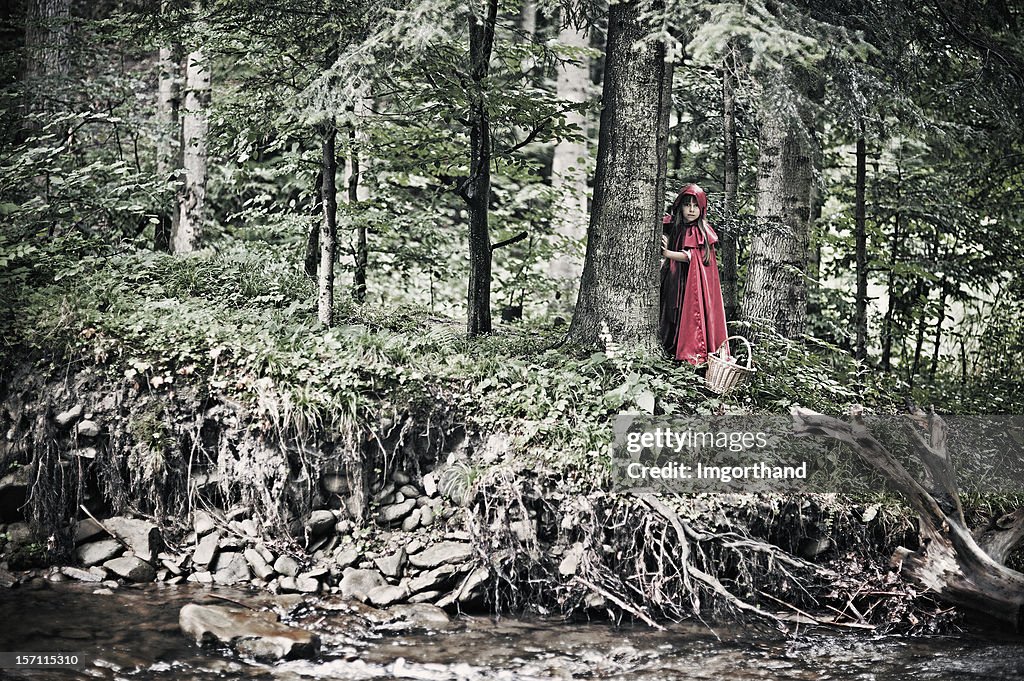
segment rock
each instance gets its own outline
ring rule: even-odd
[[[322,476],[320,482],[324,491],[330,494],[340,495],[348,491],[348,486],[346,478],[343,474],[329,473]]]
[[[79,437],[88,438],[94,438],[98,436],[100,432],[100,427],[95,421],[89,420],[82,420],[77,424],[76,432]]]
[[[211,585],[213,582],[213,574],[206,570],[203,570],[192,573],[187,579],[187,581],[207,585]]]
[[[377,570],[371,570],[348,568],[344,573],[339,586],[343,596],[365,602],[370,591],[378,587],[385,586],[387,581]]]
[[[382,505],[385,499],[394,493],[396,486],[393,482],[388,482],[384,487],[374,494],[372,501],[377,504]]]
[[[398,586],[384,585],[371,589],[367,594],[367,600],[372,604],[379,607],[383,607],[391,605],[400,601],[408,595],[404,589]]]
[[[253,571],[259,578],[264,580],[268,579],[273,575],[275,571],[267,562],[259,551],[250,548],[245,550],[243,554],[249,565]]]
[[[416,504],[414,498],[403,502],[382,507],[378,517],[381,522],[385,524],[390,524],[400,520],[410,513]]]
[[[399,604],[388,608],[388,613],[400,620],[406,625],[403,629],[418,628],[435,628],[450,625],[450,618],[441,608],[430,604]],[[389,630],[395,631],[394,627]]]
[[[536,539],[536,530],[534,526],[535,521],[528,518],[511,522],[509,527],[512,534],[516,536],[521,542],[529,542]]]
[[[433,590],[443,586],[457,573],[457,567],[450,565],[444,565],[435,569],[423,573],[410,580],[408,584],[408,588],[411,593],[416,593],[425,590]]]
[[[346,547],[337,549],[334,554],[334,560],[338,567],[343,569],[356,563],[360,558],[360,552],[353,546]]]
[[[418,498],[422,495],[419,489],[412,485],[406,484],[399,488],[399,492],[407,498]]]
[[[207,534],[215,529],[217,525],[213,517],[206,512],[201,510],[195,512],[193,518],[193,527],[197,535],[201,537]]]
[[[409,475],[401,471],[396,471],[392,474],[391,479],[396,485],[400,486],[409,484],[412,481]]]
[[[463,563],[474,555],[470,543],[447,541],[436,544],[417,554],[410,556],[409,562],[416,567],[430,569],[444,564]]]
[[[24,522],[16,522],[8,525],[5,531],[9,542],[13,544],[24,544],[32,541],[34,537],[32,530],[28,523]]]
[[[0,588],[10,588],[18,583],[18,578],[12,573],[4,568],[0,567]]]
[[[75,449],[72,453],[72,455],[82,458],[89,459],[95,459],[98,454],[98,450],[93,447],[84,447],[86,448]]]
[[[335,528],[335,532],[339,535],[345,535],[349,534],[353,526],[350,520],[345,519],[337,521]]]
[[[437,590],[429,590],[431,591],[426,591],[410,596],[407,600],[409,604],[432,603],[440,596],[442,592]]]
[[[305,525],[306,534],[310,539],[324,536],[330,533],[338,520],[330,510],[317,510],[312,512]]]
[[[259,531],[254,520],[250,518],[242,521],[238,522],[239,531],[244,535],[248,537],[255,538],[259,537]]]
[[[464,603],[478,598],[482,593],[482,587],[488,581],[490,574],[488,568],[480,566],[467,576],[459,591],[458,600]]]
[[[161,565],[174,575],[183,575],[183,570],[182,566],[185,561],[185,556],[175,556],[171,554],[163,553],[157,555]]]
[[[79,581],[96,583],[101,582],[106,578],[105,572],[98,574],[90,570],[83,570],[79,568],[68,566],[60,568],[60,572],[68,577]]]
[[[285,555],[282,555],[278,557],[273,566],[275,571],[285,576],[294,577],[298,574],[299,566],[295,560],[289,556]]]
[[[575,575],[584,552],[584,548],[581,542],[577,542],[568,550],[559,565],[559,572],[563,577],[567,577]]]
[[[430,527],[434,522],[435,518],[433,510],[428,506],[420,509],[420,524],[424,527]]]
[[[318,593],[320,586],[320,584],[317,578],[306,573],[305,573],[295,577],[295,586],[297,591],[304,593]]]
[[[80,564],[86,567],[97,565],[112,559],[119,555],[123,552],[123,547],[116,539],[106,539],[101,541],[84,544],[76,549],[76,556]]]
[[[409,515],[409,516],[404,519],[402,523],[402,530],[406,532],[410,532],[416,529],[420,525],[422,514],[422,509],[418,508],[414,508]]]
[[[149,562],[155,559],[156,554],[162,550],[163,544],[159,531],[155,524],[144,520],[133,519],[125,517],[112,517],[103,522],[105,527],[116,536],[127,544],[135,555],[144,561]]]
[[[152,565],[138,557],[133,555],[127,555],[107,561],[103,564],[103,567],[120,576],[133,582],[152,582],[155,578],[155,571]]]
[[[179,613],[179,625],[184,634],[192,638],[200,645],[213,643],[228,645],[241,654],[250,656],[262,661],[271,661],[285,659],[311,659],[318,653],[320,645],[319,637],[310,632],[281,624],[274,613],[245,611],[218,606],[203,606],[195,604],[186,604]]]
[[[375,558],[374,562],[377,567],[384,576],[394,578],[398,578],[406,561],[406,553],[403,547],[396,552],[387,556]]]
[[[282,592],[297,592],[298,590],[297,582],[295,577],[287,576],[280,576],[277,580],[277,584]]]
[[[206,566],[211,564],[217,556],[219,549],[220,533],[214,532],[203,537],[194,551],[192,557],[193,564],[197,566]]]
[[[249,570],[249,565],[245,558],[241,553],[235,552],[223,552],[217,558],[215,568],[213,575],[214,582],[221,585],[230,585],[242,582],[248,582],[251,578],[251,574]]]
[[[55,422],[61,429],[65,429],[69,427],[80,418],[83,412],[83,407],[80,405],[76,405],[70,409],[59,414],[55,418]]]
[[[246,546],[246,542],[243,538],[231,534],[224,536],[219,540],[218,545],[220,549],[228,551],[239,550]]]
[[[424,475],[422,481],[424,491],[428,497],[432,497],[436,496],[438,491],[437,483],[437,479],[434,473],[431,472]]]
[[[424,544],[419,538],[413,538],[405,544],[405,548],[407,555],[418,552],[423,549]]]

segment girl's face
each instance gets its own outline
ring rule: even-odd
[[[700,209],[696,197],[691,195],[687,195],[683,197],[681,209],[683,220],[686,225],[697,220],[700,216]]]

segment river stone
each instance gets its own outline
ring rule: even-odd
[[[402,523],[402,530],[408,532],[415,530],[420,524],[422,513],[422,509],[418,508],[414,508],[408,517],[405,518]]]
[[[435,518],[433,510],[428,505],[420,509],[420,524],[424,527],[430,527],[434,522]]]
[[[467,577],[459,591],[458,600],[464,603],[472,600],[480,596],[482,591],[480,587],[485,584],[490,576],[489,569],[481,565]]]
[[[261,579],[265,580],[270,578],[275,572],[273,568],[269,565],[260,552],[251,548],[249,548],[244,551],[243,555],[248,562],[254,573]]]
[[[353,546],[346,547],[337,549],[334,554],[334,560],[338,567],[344,569],[356,563],[360,558],[360,552]]]
[[[432,472],[423,475],[422,481],[423,489],[427,496],[432,497],[436,496],[438,490],[437,483],[437,476]]]
[[[311,539],[321,537],[329,534],[336,524],[337,520],[332,512],[328,510],[315,510],[311,514],[305,525],[308,535]]]
[[[388,608],[388,613],[399,619],[404,621],[408,628],[433,628],[450,624],[450,619],[443,609],[431,604],[422,603],[418,604],[399,604]]]
[[[162,550],[162,542],[159,530],[156,525],[148,521],[122,517],[113,517],[106,520],[104,524],[107,529],[127,544],[135,555],[144,561],[149,562]]]
[[[55,421],[58,426],[63,429],[67,428],[81,416],[83,412],[83,407],[80,405],[76,405],[70,409],[59,414],[55,417]]]
[[[213,582],[213,574],[207,570],[201,570],[195,572],[188,576],[187,581],[207,585],[211,585]]]
[[[396,471],[392,474],[391,479],[395,484],[400,486],[409,484],[411,480],[409,475],[401,471]]]
[[[299,566],[295,560],[289,556],[285,555],[282,555],[278,557],[273,566],[275,571],[285,576],[294,577],[298,574]]]
[[[319,637],[310,632],[281,624],[274,613],[245,611],[218,606],[203,606],[195,604],[186,604],[179,613],[179,625],[184,634],[194,639],[198,645],[217,643],[229,645],[240,653],[264,661],[288,659],[314,658],[318,652],[320,644]]]
[[[450,565],[444,565],[421,574],[411,579],[408,584],[409,592],[416,593],[428,589],[432,590],[445,584],[453,575],[457,573],[457,567]]]
[[[209,513],[200,510],[194,513],[193,524],[193,528],[197,536],[203,536],[214,530],[216,527],[216,523],[214,519]]]
[[[99,573],[70,566],[61,567],[61,573],[68,577],[79,581],[96,583],[101,582],[106,578],[105,572],[101,571]]]
[[[298,588],[295,576],[294,577],[282,575],[275,579],[280,590],[284,592],[297,592]]]
[[[317,578],[305,573],[304,574],[297,576],[294,581],[296,590],[303,593],[318,593],[320,586],[320,584]]]
[[[243,555],[237,552],[223,552],[217,557],[215,570],[213,574],[214,582],[221,585],[229,585],[249,581],[251,577],[248,563]]]
[[[396,603],[400,601],[408,595],[407,591],[400,586],[384,585],[371,589],[367,594],[367,600],[372,604],[379,607],[385,607]]]
[[[91,518],[87,518],[77,522],[76,528],[75,543],[79,545],[92,539],[104,533],[103,529],[98,522]]]
[[[407,484],[400,487],[399,492],[407,498],[417,498],[422,496],[421,492],[415,485]]]
[[[89,567],[103,563],[121,554],[123,550],[123,546],[115,539],[106,539],[101,541],[83,544],[76,551],[76,555],[80,564],[86,567]]]
[[[434,545],[417,554],[410,556],[410,563],[416,567],[430,569],[445,564],[462,563],[473,556],[473,551],[471,545],[463,542],[446,541]]]
[[[28,543],[32,541],[34,535],[28,523],[24,522],[15,522],[9,524],[5,530],[9,543],[18,544]]]
[[[396,552],[387,556],[378,557],[373,559],[375,564],[382,574],[388,577],[396,578],[400,576],[401,571],[406,559],[405,549],[401,548]]]
[[[372,589],[386,585],[386,580],[377,570],[347,568],[344,573],[339,586],[343,596],[365,602],[368,594]]]
[[[383,504],[385,499],[392,495],[396,489],[396,485],[392,482],[388,482],[384,487],[374,494],[372,501],[378,504]]]
[[[133,555],[126,555],[121,557],[106,561],[103,565],[103,567],[120,576],[133,582],[150,582],[154,580],[155,576],[155,570],[150,564],[138,557]]]
[[[95,421],[89,420],[83,420],[78,423],[76,430],[78,436],[86,438],[94,438],[100,434],[100,427]]]
[[[378,517],[384,524],[390,524],[398,521],[405,517],[415,507],[416,503],[414,499],[403,501],[403,502],[382,507]]]
[[[18,578],[12,573],[0,566],[0,588],[10,588],[18,583]]]
[[[219,549],[220,534],[217,532],[204,536],[199,542],[192,556],[192,561],[194,565],[201,566],[206,566],[211,564],[217,556]]]

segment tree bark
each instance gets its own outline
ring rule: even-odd
[[[583,348],[600,348],[602,327],[606,328],[614,343],[652,353],[659,352],[657,339],[659,242],[661,225],[667,143],[667,107],[671,84],[666,75],[663,44],[647,42],[638,50],[633,47],[652,30],[642,16],[643,2],[635,1],[612,4],[609,10],[608,30],[597,165],[585,262],[576,309],[566,340],[570,345]]]
[[[361,220],[356,220],[356,246],[355,251],[352,295],[354,300],[360,304],[365,301],[367,288],[366,281],[368,258],[367,232],[365,222]],[[350,206],[360,202],[360,160],[358,142],[358,134],[354,125],[350,125],[348,137],[349,142],[347,192],[347,199]]]
[[[586,141],[563,141],[555,144],[552,168],[552,184],[558,192],[558,199],[554,209],[553,224],[557,252],[549,262],[548,274],[556,284],[556,296],[562,308],[568,308],[576,298],[582,266],[582,252],[577,252],[585,237],[588,217],[587,163],[588,151]],[[558,99],[583,104],[588,98],[590,66],[589,59],[583,58],[577,63],[564,65],[559,69],[556,88]],[[560,31],[559,42],[573,47],[586,48],[590,42],[585,32],[567,26]],[[572,110],[565,115],[567,125],[576,125],[585,135],[587,122],[583,114]]]
[[[469,19],[470,45],[470,59],[472,86],[470,114],[470,131],[471,154],[469,176],[463,187],[462,196],[468,206],[470,222],[469,229],[470,272],[467,300],[468,312],[468,333],[472,336],[489,333],[492,327],[491,321],[490,298],[492,254],[488,225],[491,149],[490,124],[486,104],[486,83],[493,44],[497,12],[497,0],[488,0],[486,17],[481,17],[471,12]]]
[[[794,68],[791,76],[793,93],[777,96],[797,96],[800,114],[788,114],[774,101],[768,100],[760,130],[757,199],[758,229],[752,239],[742,308],[744,317],[790,338],[801,335],[805,330],[807,301],[808,249],[812,224],[811,202],[814,161],[814,126],[809,104],[823,97],[823,80],[806,69]]]
[[[177,181],[182,164],[181,145],[181,124],[179,118],[181,74],[181,44],[173,43],[169,46],[160,48],[158,61],[159,69],[157,116],[158,136],[156,154],[156,170],[158,180],[162,182]],[[176,204],[161,206],[158,212],[154,235],[154,250],[169,252],[171,248],[171,239],[179,216]]]
[[[865,194],[866,184],[866,143],[863,133],[863,122],[861,128],[862,133],[856,143],[855,215],[856,282],[855,315],[855,357],[860,360],[867,359],[867,311],[868,307],[867,292],[868,277]]]
[[[175,253],[191,252],[200,245],[206,212],[208,112],[211,82],[209,64],[201,49],[188,54],[187,59],[184,108],[182,123],[182,150],[184,173],[184,182],[178,204],[178,221],[172,234],[172,246]]]
[[[1003,516],[973,535],[967,527],[960,502],[954,468],[946,447],[948,437],[945,423],[936,415],[915,411],[908,419],[906,426],[915,455],[924,465],[926,476],[923,484],[872,435],[862,419],[856,418],[850,423],[797,407],[793,412],[795,434],[831,437],[846,443],[858,457],[884,475],[920,515],[920,550],[914,551],[901,547],[896,550],[893,561],[907,578],[947,602],[974,610],[1020,631],[1024,629],[1024,574],[1008,568],[1003,563],[1024,538],[1024,508]]]
[[[69,72],[70,61],[68,49],[71,28],[70,17],[70,0],[29,0],[26,10],[25,37],[26,57],[23,70],[27,93],[26,109],[31,114],[39,114],[52,110],[57,88]],[[28,125],[30,129],[39,129],[35,121],[29,118]]]
[[[318,270],[318,320],[327,327],[333,326],[334,288],[334,270],[336,243],[336,223],[337,207],[336,184],[336,162],[335,149],[337,128],[333,119],[323,126],[321,167],[322,175],[322,210],[319,243],[320,243],[320,260]]]
[[[724,171],[724,215],[735,224],[737,205],[739,167],[735,107],[735,86],[734,82],[736,63],[734,48],[731,47],[724,61],[722,77],[723,129],[725,166]],[[726,316],[726,320],[736,320],[739,316],[738,273],[737,260],[737,230],[728,228],[720,231],[722,267],[721,283]]]

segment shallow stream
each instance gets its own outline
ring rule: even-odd
[[[416,679],[432,681],[607,679],[650,681],[694,679],[809,679],[873,681],[948,681],[968,679],[1024,679],[1024,644],[1018,639],[946,637],[915,638],[881,637],[862,632],[813,631],[789,636],[745,628],[680,624],[662,633],[645,627],[464,616],[444,631],[350,636],[337,632],[324,634],[323,656],[316,662],[301,661],[264,664],[239,659],[224,650],[198,648],[178,630],[178,610],[188,602],[225,604],[210,594],[250,602],[256,597],[236,590],[178,586],[123,587],[110,593],[94,593],[96,586],[73,583],[49,584],[38,580],[31,585],[0,591],[0,652],[78,652],[87,662],[84,669],[73,671],[45,669],[0,669],[0,679],[61,679],[147,680],[237,679],[275,681],[381,679]]]

